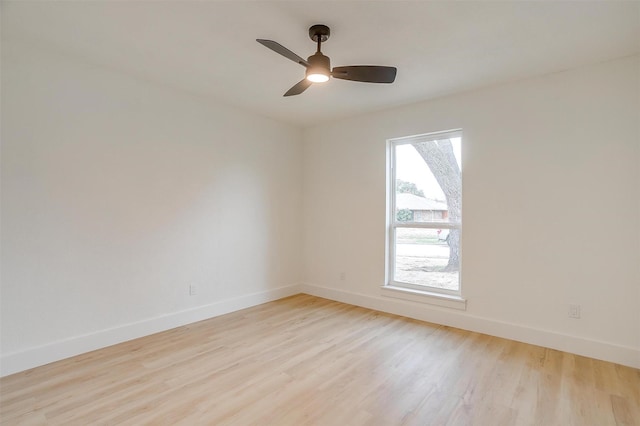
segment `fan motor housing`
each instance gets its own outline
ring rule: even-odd
[[[315,54],[308,57],[308,61],[310,65],[307,70],[314,70],[321,69],[326,71],[330,71],[330,57],[326,56],[319,52],[315,53]]]

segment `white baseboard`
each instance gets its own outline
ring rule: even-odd
[[[302,284],[300,290],[304,293],[345,303],[434,323],[545,347],[588,357],[620,364],[640,369],[640,350],[607,342],[592,340],[541,329],[474,316],[458,310],[437,308],[429,305],[409,302],[393,298],[381,296],[372,296],[308,284]]]
[[[198,307],[111,328],[84,335],[76,336],[37,347],[2,355],[0,359],[0,377],[18,372],[91,351],[163,331],[261,304],[300,293],[300,285],[291,285],[229,299]]]
[[[0,377],[15,373],[105,347],[250,307],[300,293],[304,293],[341,302],[425,321],[454,327],[550,348],[633,367],[640,368],[640,350],[610,343],[587,339],[529,327],[475,316],[456,310],[448,310],[381,296],[371,296],[308,284],[286,286],[262,292],[255,293],[149,319],[63,340],[17,352],[1,355],[0,360]]]

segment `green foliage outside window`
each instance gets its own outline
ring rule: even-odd
[[[401,210],[397,210],[396,216],[396,220],[399,221],[408,222],[413,221],[413,211],[409,209],[399,209]]]

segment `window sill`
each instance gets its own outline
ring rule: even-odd
[[[389,285],[381,286],[381,296],[390,297],[409,301],[422,303],[445,307],[461,310],[466,310],[466,299],[459,296],[437,293],[394,286]]]

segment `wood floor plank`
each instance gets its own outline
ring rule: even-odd
[[[392,315],[306,295],[297,295],[64,360],[0,379],[0,425],[84,425],[89,424],[134,425],[148,424],[159,425],[454,425],[640,425],[640,370],[512,341]]]

